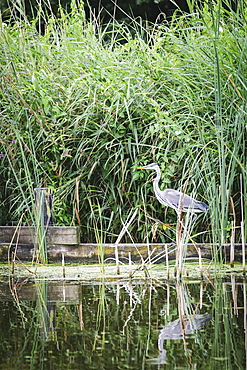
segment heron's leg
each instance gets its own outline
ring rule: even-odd
[[[197,218],[197,214],[195,213],[193,213],[192,216],[192,221],[190,222],[194,223],[195,222]]]

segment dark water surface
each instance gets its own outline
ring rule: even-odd
[[[126,369],[245,369],[247,340],[246,329],[246,284],[242,281],[236,282],[233,276],[230,282],[216,281],[193,282],[172,284],[160,281],[116,282],[103,281],[99,284],[56,282],[31,283],[27,281],[0,283],[0,336],[0,369],[36,369],[86,369],[103,369],[107,370]]]

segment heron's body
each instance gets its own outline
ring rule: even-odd
[[[172,208],[179,212],[179,211],[195,213],[207,212],[210,207],[206,204],[196,200],[190,196],[187,195],[179,191],[172,189],[168,189],[161,191],[158,185],[161,175],[159,166],[155,163],[151,164],[146,166],[140,167],[140,169],[150,169],[155,170],[157,175],[153,182],[154,190],[156,196],[159,202],[164,205]]]

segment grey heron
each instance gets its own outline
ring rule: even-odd
[[[157,175],[153,182],[154,191],[157,198],[160,203],[166,206],[168,206],[176,210],[176,212],[182,211],[185,212],[189,212],[193,214],[198,213],[207,212],[210,207],[206,204],[196,200],[190,196],[185,194],[182,192],[172,189],[160,190],[159,185],[158,185],[161,175],[160,166],[156,163],[151,163],[151,164],[137,168],[140,169],[148,169],[155,170]]]

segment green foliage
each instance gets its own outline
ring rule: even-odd
[[[183,189],[188,178],[187,193],[210,204],[211,210],[207,221],[198,223],[195,232],[209,230],[204,239],[224,243],[229,233],[228,225],[233,216],[230,207],[230,197],[233,198],[238,226],[241,219],[240,198],[240,174],[242,174],[243,190],[246,195],[246,158],[245,154],[246,116],[246,35],[246,3],[241,1],[241,13],[224,10],[219,0],[194,12],[191,4],[191,13],[172,19],[170,26],[160,25],[147,26],[136,20],[128,27],[114,21],[103,27],[94,20],[86,21],[83,6],[72,3],[72,12],[66,15],[60,8],[60,18],[50,17],[46,24],[44,35],[40,35],[35,28],[39,21],[44,19],[41,9],[36,20],[30,22],[24,18],[13,25],[0,23],[0,57],[2,68],[0,75],[1,82],[0,101],[1,117],[0,160],[1,224],[11,223],[25,213],[27,223],[31,220],[30,210],[34,187],[52,187],[55,192],[55,216],[57,224],[80,224],[83,242],[95,241],[95,231],[100,224],[101,241],[115,241],[122,227],[122,220],[126,219],[130,209],[140,207],[138,223],[133,224],[131,232],[136,241],[145,241],[151,237],[150,219],[159,218],[167,223],[177,221],[173,210],[168,210],[165,220],[161,205],[155,200],[152,187],[145,183],[146,173],[136,171],[138,165],[155,161],[159,163],[163,172],[163,186]],[[157,235],[158,240],[166,240],[166,236]]]

